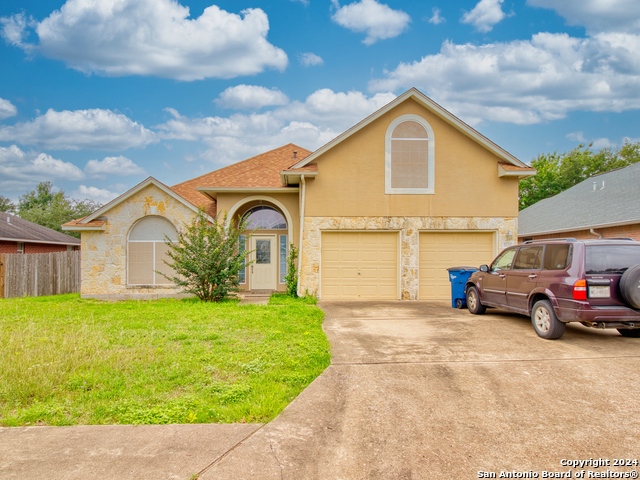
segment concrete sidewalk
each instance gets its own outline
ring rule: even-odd
[[[0,478],[5,479],[217,479],[469,479],[503,471],[563,473],[577,471],[561,465],[562,459],[619,458],[640,459],[640,418],[636,414],[640,391],[636,376],[640,366],[639,340],[620,337],[617,333],[570,326],[561,341],[547,341],[537,338],[527,317],[497,313],[478,317],[443,305],[420,302],[320,303],[326,314],[324,326],[332,347],[332,365],[268,425],[193,425],[81,427],[0,429]],[[638,467],[605,467],[612,471],[638,471]]]
[[[51,427],[0,428],[0,479],[58,480],[77,479],[112,479],[116,480],[153,479],[174,479],[187,480],[195,477],[263,426],[259,424],[235,424],[231,425],[158,425],[130,426],[125,425],[101,426]]]

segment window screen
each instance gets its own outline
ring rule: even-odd
[[[428,135],[423,126],[413,121],[405,121],[396,126],[391,135],[391,188],[428,188]]]
[[[177,241],[177,232],[174,226],[165,218],[156,216],[149,216],[137,222],[129,233],[128,244],[127,269],[128,273],[128,285],[169,285],[173,283],[162,275],[172,276],[175,271],[163,261],[170,261],[167,253],[169,248],[166,242],[166,236],[172,241]]]

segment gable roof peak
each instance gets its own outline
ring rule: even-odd
[[[293,169],[300,168],[314,161],[324,153],[364,128],[405,101],[412,99],[416,101],[426,109],[440,118],[493,153],[503,162],[518,167],[535,172],[532,168],[493,142],[427,96],[415,87],[413,87],[398,96],[393,100],[320,148],[307,157],[291,167]]]

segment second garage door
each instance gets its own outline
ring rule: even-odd
[[[451,296],[451,288],[448,275],[447,268],[461,266],[470,266],[477,267],[482,264],[488,264],[494,258],[494,234],[490,232],[426,232],[420,234],[419,300],[449,300]]]
[[[322,242],[321,295],[322,299],[387,299],[394,300],[398,298],[397,276],[398,250],[398,234],[394,232],[322,232]]]

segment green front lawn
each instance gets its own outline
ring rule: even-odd
[[[322,329],[323,311],[305,300],[295,301],[276,299],[268,306],[238,304],[234,301],[212,304],[191,300],[126,301],[114,303],[80,299],[78,295],[63,295],[53,297],[0,299],[0,426],[43,425],[201,423],[266,422],[272,419],[330,364],[329,347]]]

